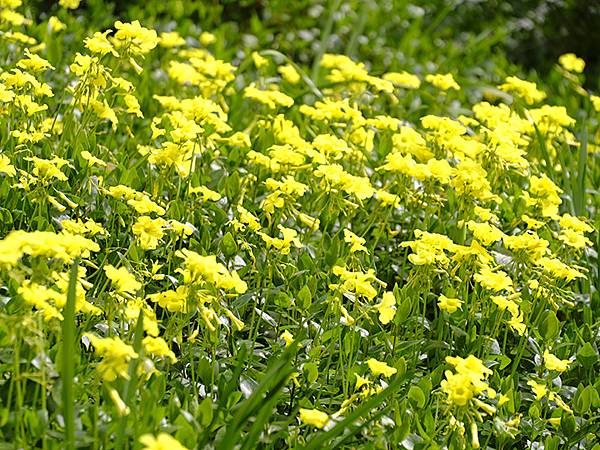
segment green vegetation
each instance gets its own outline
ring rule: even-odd
[[[489,15],[488,2],[461,3],[460,15],[452,2],[333,1],[329,2],[132,2],[118,7],[99,1],[60,0],[57,4],[0,0],[0,448],[231,449],[278,448],[451,448],[600,448],[599,299],[598,237],[600,196],[600,98],[592,67],[568,49],[528,72],[506,56],[515,46],[517,5]],[[481,12],[481,23],[473,23],[466,12]]]

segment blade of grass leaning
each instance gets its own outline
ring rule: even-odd
[[[62,394],[63,406],[63,416],[65,427],[65,440],[64,445],[66,450],[70,450],[75,448],[75,419],[73,387],[74,383],[75,357],[74,357],[76,349],[75,340],[75,309],[77,278],[79,262],[77,258],[73,263],[70,272],[66,303],[63,311],[62,338],[62,371],[61,376],[63,388]]]
[[[341,435],[348,429],[355,420],[365,416],[384,402],[388,398],[401,388],[403,384],[408,378],[408,373],[396,377],[388,386],[386,389],[375,395],[351,412],[333,427],[329,430],[324,432],[315,434],[315,437],[309,441],[307,445],[302,449],[307,450],[315,450],[323,448],[337,448],[326,443]],[[343,437],[344,440],[357,433],[375,419],[378,415],[376,414],[359,426],[352,428],[349,434]]]
[[[586,190],[585,183],[587,172],[587,158],[588,134],[587,129],[584,125],[582,133],[579,150],[579,155],[577,175],[577,189],[575,193],[574,203],[575,209],[575,213],[579,216],[585,215],[585,202]]]
[[[126,405],[132,410],[131,405],[133,393],[137,379],[136,375],[136,371],[138,363],[138,359],[135,358],[130,361],[128,371],[129,378],[125,383],[123,394],[123,398]],[[134,350],[139,354],[141,349],[144,330],[143,327],[143,311],[140,310],[134,334]],[[118,430],[117,443],[116,448],[122,448],[125,435],[125,431],[127,428],[128,415],[123,415],[120,420],[120,425]]]
[[[281,389],[287,379],[294,370],[290,363],[292,357],[297,346],[297,341],[288,346],[284,351],[281,356],[274,361],[269,367],[262,380],[250,397],[243,402],[239,404],[232,420],[227,426],[226,431],[222,440],[218,446],[219,449],[226,450],[233,449],[240,440],[243,423],[258,411],[259,415],[262,408],[268,407],[265,401],[266,393],[274,397],[277,391],[273,388]]]

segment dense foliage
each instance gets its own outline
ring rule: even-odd
[[[394,48],[382,18],[365,11],[339,16],[339,8],[350,3],[313,4],[305,17],[322,17],[321,29],[277,28],[276,21],[251,20],[252,33],[235,33],[235,18],[214,30],[199,28],[190,17],[209,23],[232,5],[151,1],[146,9],[133,5],[118,18],[102,13],[102,1],[63,0],[45,9],[15,0],[0,1],[0,448],[132,448],[137,449],[224,448],[581,448],[600,449],[598,246],[600,165],[600,97],[585,83],[585,61],[572,53],[561,55],[545,78],[529,80],[502,54],[489,55],[491,41],[502,39],[504,32],[435,39],[436,24],[419,8],[380,3],[406,26]]]

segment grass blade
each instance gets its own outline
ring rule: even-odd
[[[63,333],[62,340],[62,371],[61,376],[63,388],[62,394],[63,406],[63,415],[65,426],[65,449],[70,450],[75,448],[75,417],[73,387],[74,381],[75,359],[74,357],[76,349],[75,340],[75,312],[76,292],[79,261],[76,259],[73,263],[70,272],[66,304],[64,308],[62,329]]]

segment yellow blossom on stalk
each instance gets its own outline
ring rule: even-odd
[[[265,233],[261,232],[257,232],[263,240],[267,244],[267,248],[274,248],[279,251],[284,255],[289,254],[292,247],[292,245],[297,248],[302,248],[302,244],[298,237],[298,232],[293,229],[285,227],[280,224],[279,223],[278,228],[283,236],[283,238],[275,238],[271,237]]]
[[[31,72],[41,72],[50,69],[54,70],[54,67],[46,60],[35,54],[30,52],[29,49],[25,49],[24,53],[27,58],[22,59],[17,62],[17,67],[25,70]]]
[[[162,32],[159,37],[159,45],[163,47],[169,48],[178,47],[185,45],[186,43],[185,39],[176,31],[170,32]]]
[[[460,86],[456,82],[452,74],[449,73],[445,74],[430,74],[426,75],[425,80],[430,83],[434,86],[445,91],[451,89],[460,90]]]
[[[286,64],[278,67],[278,72],[282,75],[283,79],[291,84],[296,84],[301,80],[301,76],[296,69],[292,64]]]
[[[222,263],[217,262],[215,255],[203,256],[187,249],[177,250],[175,254],[184,260],[185,270],[177,269],[184,274],[185,283],[195,283],[206,282],[225,290],[232,290],[239,294],[244,294],[247,290],[247,284],[239,278],[239,276],[235,270],[230,272]]]
[[[164,339],[159,337],[146,336],[142,341],[145,352],[158,357],[166,357],[170,359],[172,363],[176,363],[177,359],[173,351],[169,349],[168,345]]]
[[[381,375],[385,377],[389,377],[397,373],[397,369],[389,366],[384,362],[379,361],[373,358],[367,359],[367,364],[372,374],[375,376]]]
[[[448,396],[448,402],[460,406],[464,406],[475,396],[484,391],[493,398],[496,394],[484,380],[493,372],[483,365],[482,361],[470,354],[466,359],[458,357],[446,357],[446,361],[454,366],[455,373],[449,370],[445,372],[446,379],[441,381],[441,388]]]
[[[488,246],[500,240],[504,237],[504,233],[499,229],[493,225],[486,223],[479,223],[472,221],[467,222],[467,226],[474,235],[484,246]]]
[[[559,372],[563,372],[567,370],[571,362],[568,360],[562,360],[558,358],[547,350],[545,350],[543,355],[544,363],[545,367],[549,370],[557,371]]]
[[[30,281],[32,280],[25,280],[17,290],[17,292],[26,303],[32,306],[37,310],[42,312],[44,318],[47,322],[55,318],[63,321],[63,316],[57,307],[65,304],[60,293],[54,290],[38,284]]]
[[[16,169],[11,163],[10,159],[6,156],[2,154],[0,154],[0,173],[2,173],[11,177],[14,177],[16,174]]]
[[[59,5],[64,8],[69,9],[75,9],[79,7],[80,3],[81,0],[59,0]]]
[[[592,95],[590,96],[590,100],[592,103],[593,107],[596,112],[600,112],[600,96]]]
[[[359,271],[355,272],[347,270],[345,267],[338,266],[334,266],[332,270],[335,275],[339,276],[343,282],[341,285],[331,284],[329,287],[333,289],[341,288],[344,293],[353,293],[357,295],[362,295],[371,301],[377,294],[377,290],[372,286],[371,282],[377,282],[385,286],[385,284],[376,278],[374,270],[370,269],[365,273]]]
[[[87,48],[93,53],[98,54],[102,56],[109,53],[116,57],[119,56],[112,44],[108,39],[107,36],[112,30],[109,29],[102,33],[100,32],[95,32],[93,36],[89,37],[84,40],[86,48]]]
[[[356,378],[355,390],[357,390],[361,388],[363,386],[367,386],[372,383],[372,381],[358,374],[355,374]]]
[[[244,96],[257,101],[265,105],[270,109],[275,110],[280,106],[285,107],[291,107],[294,103],[294,99],[279,91],[269,90],[271,91],[257,89],[255,86],[251,85],[244,89]]]
[[[63,229],[72,234],[86,235],[93,236],[100,234],[105,234],[107,233],[103,226],[97,223],[91,219],[87,219],[85,223],[80,219],[73,220],[69,219],[65,219],[60,222]]]
[[[573,53],[567,53],[559,56],[559,64],[566,70],[571,72],[580,73],[584,72],[585,65],[585,61],[577,56]]]
[[[148,295],[147,300],[158,303],[160,307],[164,308],[171,312],[187,312],[187,300],[189,292],[189,287],[183,285],[174,290],[169,290]]]
[[[577,270],[568,266],[557,258],[548,257],[544,257],[535,262],[536,264],[553,277],[559,279],[563,279],[567,281],[571,281],[576,278],[585,278],[584,274]]]
[[[457,247],[451,239],[444,235],[422,231],[417,229],[414,233],[418,240],[412,241],[407,241],[400,243],[401,247],[409,247],[413,250],[413,254],[409,255],[408,259],[412,264],[417,265],[439,264],[444,266],[448,264],[449,260],[444,251],[453,252]]]
[[[130,409],[125,403],[122,399],[117,390],[113,388],[109,388],[109,395],[115,406],[117,410],[117,414],[121,417],[126,416],[130,414]]]
[[[217,192],[212,190],[205,186],[199,186],[197,187],[190,187],[188,191],[191,194],[199,194],[204,202],[209,201],[217,201],[222,198],[221,194]]]
[[[260,69],[268,65],[269,62],[268,59],[259,54],[258,52],[254,51],[251,55],[252,60],[254,64],[257,69]]]
[[[491,290],[498,291],[505,290],[512,291],[513,287],[513,283],[511,278],[503,271],[499,270],[495,272],[489,267],[482,267],[479,272],[474,275],[474,279],[478,282],[484,287]]]
[[[450,298],[443,295],[440,295],[438,302],[438,307],[443,310],[444,310],[451,314],[453,313],[458,309],[462,309],[462,303],[464,302],[457,298]]]
[[[54,32],[59,32],[65,29],[66,29],[66,25],[62,22],[55,16],[51,16],[48,20],[48,25],[50,29]]]
[[[201,44],[205,46],[211,45],[212,44],[216,42],[216,36],[209,32],[205,31],[200,34],[200,35],[199,39]]]
[[[158,39],[156,31],[142,27],[139,21],[136,20],[130,23],[124,23],[120,21],[116,21],[114,25],[116,30],[117,30],[114,35],[114,41],[118,47],[126,48],[128,51],[134,54],[146,54],[158,45]]]
[[[564,213],[560,218],[559,223],[561,227],[566,228],[581,233],[588,233],[593,231],[594,229],[584,221],[578,218],[567,213]]]
[[[189,450],[181,444],[181,443],[171,436],[165,433],[160,433],[155,437],[150,434],[144,434],[139,438],[139,442],[144,445],[143,450]]]
[[[536,230],[542,227],[545,223],[541,221],[539,221],[525,214],[521,215],[521,220],[526,223],[526,224],[529,229]]]
[[[389,323],[394,318],[396,311],[396,301],[395,296],[393,292],[385,292],[380,303],[375,306],[379,314],[379,319],[381,323],[385,325]]]
[[[549,253],[549,247],[550,243],[544,239],[539,237],[534,231],[527,231],[522,234],[513,236],[504,236],[503,241],[506,247],[514,252],[524,252],[531,260],[536,261],[540,258]]]
[[[300,420],[305,424],[314,426],[321,429],[328,423],[330,419],[328,414],[317,409],[310,409],[300,408]]]
[[[395,85],[405,88],[414,89],[418,89],[421,83],[419,78],[417,76],[405,71],[400,72],[388,72],[381,77],[385,80],[390,81]]]
[[[134,224],[132,228],[132,232],[136,237],[142,249],[151,250],[156,249],[160,240],[161,240],[164,235],[164,228],[167,222],[160,218],[153,219],[148,216],[140,216]]]
[[[544,396],[548,394],[548,390],[546,386],[546,385],[538,383],[537,382],[533,380],[528,380],[527,385],[531,386],[531,387],[533,391],[536,396],[536,400],[541,400]]]
[[[284,340],[286,347],[290,346],[294,341],[294,338],[292,334],[287,330],[286,330],[280,335],[280,339]]]
[[[34,257],[39,256],[59,259],[69,263],[76,257],[88,258],[91,252],[98,252],[100,249],[99,245],[93,241],[83,237],[66,232],[56,233],[45,231],[39,231],[27,232],[20,230],[16,230],[9,233],[4,239],[0,240],[0,265],[13,266],[25,255],[29,255]]]
[[[350,252],[353,253],[360,251],[365,251],[363,252],[368,253],[368,249],[363,245],[367,242],[365,239],[358,236],[348,229],[344,229],[344,242],[351,244]]]
[[[85,333],[83,336],[89,339],[97,354],[103,357],[97,368],[105,381],[113,381],[118,377],[129,379],[128,371],[129,365],[129,361],[139,356],[130,345],[126,344],[118,337],[112,337],[102,338],[90,333]]]
[[[506,92],[513,93],[522,98],[529,105],[536,103],[542,100],[546,97],[545,93],[537,89],[537,84],[523,80],[515,76],[508,76],[506,79],[504,84],[498,86],[499,89]]]
[[[582,233],[569,229],[565,229],[560,232],[558,237],[563,243],[571,247],[579,250],[583,249],[587,246],[591,246],[594,244],[586,237]]]
[[[141,289],[142,285],[135,278],[125,267],[121,267],[118,269],[111,265],[106,265],[104,268],[107,278],[110,279],[117,292],[122,293],[128,293],[133,294]]]
[[[314,231],[318,230],[320,225],[320,220],[316,218],[314,218],[304,213],[300,213],[297,218],[300,222]]]
[[[126,94],[123,98],[127,108],[126,110],[127,112],[135,115],[140,118],[144,117],[141,111],[139,102],[138,101],[136,97],[130,94]]]
[[[107,163],[104,161],[92,155],[89,151],[85,150],[80,153],[81,157],[88,162],[88,163],[90,167],[96,165],[100,166],[101,167],[106,167]]]

